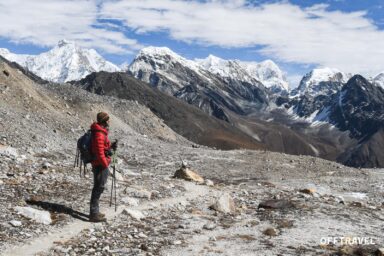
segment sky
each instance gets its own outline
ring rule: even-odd
[[[367,76],[374,76],[384,71],[384,0],[211,0],[33,0],[0,0],[0,48],[6,48],[15,53],[24,54],[39,54],[53,47],[62,39],[74,41],[83,47],[96,49],[104,58],[116,64],[130,63],[140,49],[147,46],[166,46],[187,59],[204,58],[211,54],[226,59],[237,59],[247,61],[260,61],[271,59],[283,70],[292,87],[296,87],[303,75],[314,68],[329,67],[338,69],[345,72]]]

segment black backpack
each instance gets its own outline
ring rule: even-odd
[[[77,142],[77,150],[74,167],[79,166],[80,168],[80,176],[82,176],[82,165],[83,167],[84,175],[85,177],[85,173],[87,164],[92,162],[95,158],[91,151],[92,136],[92,132],[93,131],[89,130],[79,138]]]

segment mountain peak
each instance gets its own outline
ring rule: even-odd
[[[67,45],[71,45],[75,46],[77,44],[73,41],[70,41],[65,39],[61,39],[63,40],[60,40],[57,44],[58,47],[62,47]]]
[[[347,83],[350,78],[351,78],[351,74],[346,74],[335,68],[325,67],[317,68],[312,70],[304,76],[300,83],[299,87],[292,91],[292,95],[309,94],[312,96],[316,96],[321,94],[325,95],[329,95],[334,93],[341,89],[342,85],[343,84]]]
[[[162,47],[148,46],[149,47],[142,48],[139,53],[139,55],[144,55],[159,56],[163,56],[167,55],[174,56],[178,56],[179,58],[179,55],[172,51],[170,48],[166,47]]]
[[[384,90],[384,71],[380,73],[373,78],[373,84],[377,86],[382,87]]]
[[[37,55],[30,55],[14,54],[5,49],[0,49],[0,54],[7,59],[15,62],[37,75],[46,80],[56,82],[64,82],[81,79],[92,72],[103,71],[107,71],[112,72],[121,70],[118,67],[102,58],[94,49],[83,49],[75,44],[75,42],[66,40],[60,40],[56,46],[48,51]]]

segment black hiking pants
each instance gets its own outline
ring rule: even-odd
[[[92,168],[92,170],[94,178],[94,183],[92,191],[91,199],[90,204],[90,215],[94,215],[99,213],[99,201],[100,197],[104,190],[107,180],[109,173],[109,168],[103,169],[101,165],[96,167]]]

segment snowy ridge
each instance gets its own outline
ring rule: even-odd
[[[166,47],[147,47],[142,49],[130,65],[128,69],[134,76],[148,82],[150,78],[141,76],[148,76],[149,73],[154,72],[163,75],[177,83],[181,83],[169,70],[173,70],[176,63],[195,72],[206,79],[211,80],[211,74],[224,78],[229,78],[235,80],[249,83],[258,86],[261,82],[265,87],[270,88],[273,92],[288,91],[289,86],[284,77],[282,72],[275,63],[269,60],[260,63],[252,62],[244,62],[236,60],[225,60],[210,54],[206,59],[189,60],[179,55]]]
[[[222,77],[228,77],[232,79],[253,83],[255,80],[261,82],[265,87],[270,88],[273,92],[285,91],[289,91],[289,86],[282,72],[274,62],[270,60],[267,60],[259,63],[255,62],[247,62],[236,60],[225,60],[212,55],[210,55],[204,59],[195,59],[195,61],[201,65],[205,69],[210,72],[218,75]]]
[[[76,43],[64,40],[61,40],[55,47],[47,52],[42,53],[38,55],[22,55],[14,54],[5,49],[0,49],[0,55],[11,61],[16,62],[42,78],[49,81],[58,82],[65,82],[73,80],[78,80],[93,72],[104,71],[113,72],[120,71],[120,68],[109,62],[104,59],[93,49],[84,49],[77,45]]]
[[[383,72],[379,74],[373,78],[373,84],[376,84],[374,85],[379,86],[384,89],[384,72]]]
[[[347,74],[342,72],[337,69],[325,67],[325,68],[314,69],[303,77],[298,88],[292,91],[291,95],[296,96],[306,94],[308,94],[312,96],[316,96],[321,94],[325,95],[329,95],[336,92],[341,89],[342,84],[345,84],[352,76],[351,74]],[[334,83],[339,85],[337,86],[328,86],[330,85],[321,86],[322,83]]]
[[[184,58],[174,52],[170,49],[166,47],[155,47],[152,46],[141,49],[140,51],[129,67],[129,71],[133,73],[133,74],[137,74],[140,70],[150,71],[149,70],[159,71],[163,69],[167,65],[174,63],[179,63],[186,67],[190,68],[190,69],[196,71],[194,72],[200,73],[200,66],[193,61]],[[146,62],[141,60],[147,59],[148,58],[154,61],[154,67]]]

